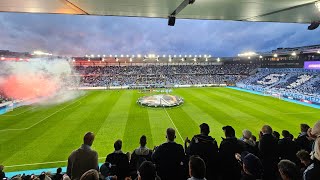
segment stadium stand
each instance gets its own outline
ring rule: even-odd
[[[81,86],[95,87],[100,86],[120,86],[131,85],[150,84],[163,86],[166,85],[183,85],[188,84],[192,85],[197,84],[219,84],[229,82],[235,82],[244,77],[246,77],[255,69],[260,66],[257,64],[241,64],[233,65],[235,64],[213,65],[167,65],[127,66],[77,66],[75,68],[76,72],[81,75]]]
[[[320,175],[320,134],[320,121],[317,121],[313,128],[305,129],[309,125],[301,124],[301,132],[296,140],[289,131],[284,130],[282,133],[283,139],[277,139],[274,135],[272,128],[265,124],[260,131],[259,142],[255,142],[251,132],[248,129],[243,131],[243,137],[239,139],[235,137],[235,130],[230,126],[226,126],[221,129],[225,132],[225,136],[218,149],[215,139],[209,136],[209,126],[205,123],[201,124],[200,129],[201,134],[196,135],[192,138],[192,142],[186,139],[186,143],[191,142],[190,146],[183,147],[174,141],[175,137],[175,132],[173,128],[168,128],[167,132],[168,141],[151,151],[152,155],[151,161],[142,158],[136,167],[138,179],[172,179],[190,180],[207,179],[229,180],[231,178],[234,180],[278,179],[313,180],[319,179]],[[97,162],[97,157],[78,156],[77,162],[81,162],[82,166],[68,164],[68,169],[71,167],[78,172],[77,168],[81,168],[81,173],[76,176],[80,177],[71,179],[88,179],[92,180],[131,179],[129,173],[125,173],[127,177],[119,176],[120,170],[115,171],[111,170],[118,167],[114,163],[119,163],[124,156],[130,163],[130,153],[125,154],[121,150],[121,146],[116,145],[121,141],[119,139],[115,144],[114,156],[111,163],[107,161],[111,158],[106,158],[106,162],[102,165],[98,174],[99,168],[86,166],[87,161],[92,161]],[[56,174],[52,174],[44,172],[39,175],[17,175],[10,178],[16,180],[66,180],[70,178],[70,174],[62,174],[59,167]],[[72,156],[76,155],[75,152],[79,151],[96,152],[90,148],[92,146],[94,134],[90,132],[90,139],[87,133],[84,137],[84,144],[76,151],[72,152]],[[282,156],[281,149],[285,143],[289,143],[297,148],[286,149],[292,154],[296,156],[289,160]],[[306,138],[308,148],[299,145],[301,136],[307,137]],[[9,179],[3,171],[4,167],[0,164],[0,174],[3,179]],[[212,154],[202,152],[209,152],[211,148],[216,149],[217,156],[212,156]],[[249,152],[254,147],[258,151]],[[215,173],[206,173],[206,169]],[[118,154],[121,154],[121,158],[117,160]],[[172,174],[172,168],[177,170]],[[250,139],[253,143],[246,143]],[[307,151],[309,147],[312,151]]]

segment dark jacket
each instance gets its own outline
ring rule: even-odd
[[[87,171],[91,169],[95,169],[98,170],[98,156],[97,152],[91,149],[90,146],[86,145],[82,145],[80,148],[72,152],[68,159],[67,173],[70,178],[73,179],[80,179],[81,176]]]
[[[130,175],[134,180],[137,176],[137,171],[140,166],[142,162],[147,161],[152,161],[152,150],[149,149],[145,147],[140,147],[136,149],[135,149],[131,155],[130,166]]]
[[[216,140],[210,136],[203,135],[199,134],[200,135],[195,135],[192,139],[189,146],[186,151],[188,156],[197,155],[201,157],[204,161],[206,165],[207,170],[206,171],[206,179],[208,180],[217,179],[219,172],[219,163],[218,146]]]
[[[270,134],[263,134],[259,142],[259,153],[260,157],[264,170],[263,180],[264,179],[276,179],[278,170],[277,166],[278,160],[279,162],[278,143],[275,137]]]
[[[303,176],[303,180],[319,180],[320,178],[320,161],[318,160],[314,160],[314,161],[311,165],[310,164],[304,172]]]
[[[221,170],[221,175],[223,180],[239,180],[241,177],[241,167],[237,160],[235,157],[236,152],[241,154],[244,150],[245,147],[244,142],[234,137],[230,138],[225,139],[221,142],[219,151]]]
[[[0,173],[0,177],[1,179],[0,180],[4,180],[2,179],[6,178],[5,173],[1,171]]]
[[[287,159],[293,162],[298,163],[299,163],[298,159],[296,155],[299,149],[296,143],[289,138],[282,138],[284,139],[280,139],[278,142],[279,153],[280,159]]]
[[[119,180],[122,180],[129,176],[129,160],[128,156],[120,151],[119,152],[115,152],[110,154],[106,157],[106,162],[110,163],[111,165],[111,175],[116,175]]]
[[[152,159],[156,166],[159,177],[163,180],[177,180],[184,179],[184,166],[186,162],[186,155],[185,157],[183,146],[174,142],[166,142],[168,143],[164,143],[157,148],[156,149],[152,156]]]
[[[307,137],[309,136],[306,134],[300,134],[295,141],[299,147],[299,149],[303,149],[309,152],[313,151],[312,150],[312,141],[310,141]]]

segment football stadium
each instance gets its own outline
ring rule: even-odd
[[[258,179],[309,180],[320,179],[320,41],[316,39],[298,47],[297,39],[311,32],[315,32],[320,23],[320,3],[316,1],[279,1],[279,5],[274,1],[253,1],[256,9],[247,1],[206,2],[199,0],[173,1],[169,3],[138,0],[135,5],[128,1],[117,2],[96,0],[90,1],[53,1],[47,4],[37,0],[31,3],[5,0],[0,5],[0,12],[9,14],[0,14],[0,26],[4,27],[2,44],[0,48],[12,48],[8,50],[0,50],[0,175],[3,180],[99,180],[128,179],[149,180],[155,179],[172,180],[233,180]],[[50,31],[52,26],[40,33],[40,23],[31,28],[33,20],[27,21],[30,26],[24,27],[23,18],[42,18],[49,21],[42,23],[61,22],[54,18],[75,18],[74,22],[66,21],[69,25],[77,24],[79,20],[93,17],[98,19],[107,16],[128,16],[124,23],[133,24],[130,15],[136,18],[159,19],[160,24],[168,20],[168,28],[195,21],[208,23],[213,20],[251,21],[243,26],[256,22],[276,22],[293,27],[296,23],[309,31],[290,34],[295,39],[291,42],[287,39],[289,46],[275,45],[274,39],[266,42],[269,49],[262,48],[257,40],[256,50],[246,51],[224,47],[220,55],[214,54],[215,46],[202,48],[199,42],[197,51],[186,46],[183,52],[177,42],[190,38],[181,34],[167,51],[149,48],[151,42],[143,41],[143,47],[147,46],[145,53],[132,46],[133,51],[125,51],[127,42],[121,45],[119,36],[110,46],[100,46],[83,41],[82,47],[70,47],[72,54],[68,54],[62,43],[68,40],[55,37],[60,45],[54,44],[53,51],[36,50],[24,51],[30,48],[46,46],[44,42],[28,42],[24,45],[14,42],[15,46],[6,46],[8,39],[18,36],[33,36],[32,28],[44,39],[64,34]],[[85,39],[86,35],[79,29],[79,33],[74,29],[70,30]],[[13,36],[17,28],[8,21],[22,26]],[[120,26],[120,19],[110,21]],[[122,27],[124,34],[133,33]],[[99,53],[88,51],[98,47]],[[12,15],[13,21],[5,20]],[[257,23],[254,28],[265,25]],[[261,32],[260,36],[266,36],[266,32]],[[4,37],[7,29],[9,38]],[[8,27],[14,27],[10,33]],[[233,12],[232,7],[239,7]],[[226,12],[218,11],[226,8]]]

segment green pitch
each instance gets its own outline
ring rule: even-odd
[[[138,146],[139,137],[144,134],[148,137],[148,147],[152,148],[166,141],[165,136],[165,128],[172,127],[177,128],[177,142],[182,143],[186,136],[190,138],[195,134],[199,133],[199,124],[206,122],[211,126],[211,134],[219,143],[223,134],[221,128],[225,125],[233,125],[239,138],[243,129],[249,129],[257,136],[262,125],[269,124],[277,131],[285,129],[297,136],[300,122],[313,125],[315,121],[320,119],[319,110],[279,100],[275,98],[256,95],[226,88],[188,88],[186,89],[174,89],[172,94],[179,95],[185,99],[184,105],[172,109],[150,108],[142,107],[136,104],[136,99],[146,94],[141,94],[136,90],[104,91],[89,91],[82,97],[59,105],[43,106],[32,106],[22,107],[4,115],[0,115],[0,164],[4,164],[6,172],[21,170],[66,166],[66,161],[70,153],[81,145],[84,132],[91,131],[97,135],[93,147],[98,152],[101,163],[103,162],[107,154],[113,152],[113,142],[118,139],[123,139],[123,151],[131,151]]]

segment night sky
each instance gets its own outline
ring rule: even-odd
[[[180,55],[191,55],[210,54],[217,57],[233,56],[244,51],[266,52],[279,47],[290,47],[320,44],[320,28],[314,31],[307,31],[307,24],[267,23],[224,21],[194,20],[187,20],[177,19],[175,27],[168,27],[167,19],[124,17],[88,16],[41,14],[5,13],[0,13],[0,49],[15,51],[31,52],[35,50],[47,51],[59,55],[69,55],[78,56],[88,54],[124,55],[149,54],[151,53],[162,56],[163,54]]]

